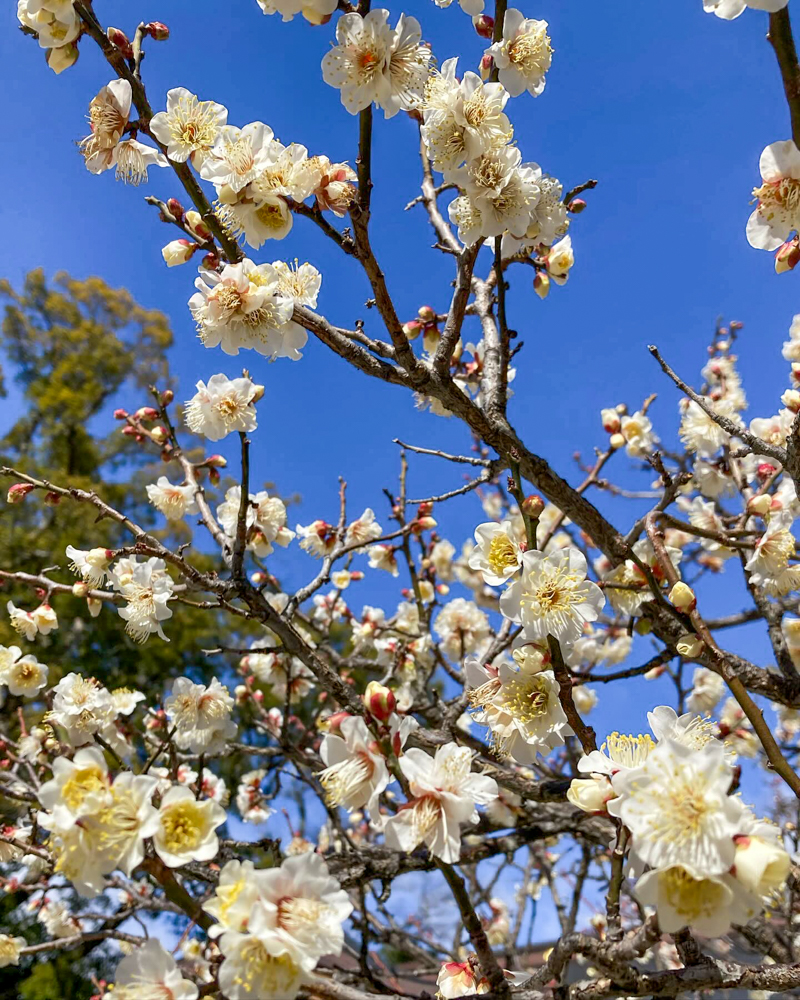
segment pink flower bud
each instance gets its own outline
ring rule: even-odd
[[[776,472],[776,468],[772,465],[768,463],[760,463],[757,468],[757,478],[763,482],[770,478]]]
[[[485,81],[489,78],[494,68],[494,61],[492,56],[486,53],[482,58],[479,65],[479,74],[482,80]]]
[[[574,198],[568,203],[567,210],[573,214],[580,214],[587,207],[587,203],[582,198]]]
[[[114,411],[113,415],[114,419],[119,420],[123,420],[127,419],[128,415],[127,411],[123,409],[119,408]]]
[[[113,27],[109,27],[106,33],[110,42],[118,48],[126,59],[133,59],[133,50],[130,41],[125,33],[118,29]]]
[[[158,411],[151,406],[139,408],[134,415],[134,418],[138,420],[145,420],[149,421],[158,418]]]
[[[363,698],[364,706],[377,721],[387,722],[396,707],[396,698],[393,692],[388,688],[375,681],[371,681],[367,686]]]
[[[128,436],[139,436],[137,430],[133,426],[127,425],[121,429],[121,434]]]
[[[58,506],[62,499],[61,495],[55,492],[51,491],[46,494],[44,498],[44,502],[47,506],[54,507]]]
[[[218,485],[221,479],[219,471],[215,468],[211,467],[209,470],[209,478],[210,482],[214,485]]]
[[[403,332],[409,340],[415,339],[420,333],[422,329],[422,324],[416,319],[415,319],[403,324]]]
[[[794,269],[800,261],[800,248],[797,237],[793,239],[785,242],[776,250],[774,261],[776,273],[780,274]]]
[[[492,39],[494,31],[494,18],[487,14],[481,14],[472,17],[472,22],[476,32],[481,37],[487,39]]]
[[[330,734],[342,737],[341,727],[341,723],[347,718],[351,717],[350,713],[344,711],[340,711],[329,716],[325,723],[327,732]]]
[[[172,216],[179,220],[183,218],[184,214],[184,207],[178,199],[174,198],[167,199],[166,205],[167,209]]]
[[[158,444],[162,445],[167,441],[169,436],[166,428],[162,425],[159,425],[152,429],[151,434],[152,439]]]
[[[195,210],[191,210],[185,213],[185,222],[191,232],[200,239],[207,240],[211,237],[210,231],[206,225],[200,213]]]
[[[7,502],[12,504],[24,501],[27,495],[34,490],[34,486],[26,483],[18,483],[12,485],[7,492]]]
[[[227,461],[225,457],[219,454],[214,454],[205,460],[205,464],[208,466],[218,468],[223,468],[227,466]]]
[[[216,270],[219,266],[220,262],[218,256],[214,253],[207,253],[202,260],[203,267],[209,270]]]
[[[168,40],[170,33],[169,28],[161,22],[153,21],[147,23],[144,28],[144,30],[153,40],[160,41]]]
[[[545,502],[541,496],[533,494],[526,497],[523,501],[521,509],[523,513],[533,518],[539,518],[545,508]]]
[[[198,245],[186,239],[177,239],[169,243],[162,248],[162,258],[168,267],[178,266],[189,261],[195,251],[198,247]]]

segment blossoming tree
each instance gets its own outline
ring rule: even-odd
[[[796,935],[799,778],[794,768],[800,724],[800,568],[792,526],[800,511],[800,317],[782,350],[791,370],[778,414],[744,423],[746,400],[734,353],[739,323],[716,329],[698,392],[649,348],[679,397],[681,451],[661,447],[645,403],[602,410],[603,446],[577,486],[556,473],[512,427],[511,385],[519,351],[507,322],[508,275],[529,267],[539,297],[566,283],[574,260],[570,231],[594,180],[569,189],[524,157],[509,100],[541,98],[553,54],[547,23],[498,1],[459,0],[487,47],[477,74],[433,55],[416,17],[341,0],[257,0],[263,14],[336,28],[320,74],[360,125],[352,166],[277,140],[265,123],[228,124],[229,109],[176,85],[165,96],[148,93],[142,69],[144,52],[170,37],[165,24],[145,21],[128,34],[104,25],[88,0],[19,0],[18,19],[60,74],[90,47],[103,83],[89,103],[90,133],[79,143],[88,170],[140,185],[154,167],[169,172],[181,198],[148,198],[177,236],[162,249],[165,265],[200,264],[188,305],[199,337],[197,390],[181,409],[165,386],[115,414],[125,434],[163,460],[165,473],[145,489],[161,527],[144,527],[108,499],[100,482],[90,488],[8,467],[8,504],[79,506],[112,526],[113,548],[75,537],[57,567],[1,569],[13,596],[6,609],[20,643],[0,648],[5,703],[0,788],[14,815],[0,835],[3,886],[23,893],[47,934],[37,945],[16,932],[0,935],[0,965],[9,967],[55,951],[101,948],[120,958],[111,985],[96,981],[94,995],[123,1000],[196,997],[361,1000],[415,995],[580,998],[673,996],[707,990],[795,991],[800,985]],[[273,372],[261,359],[300,362],[309,333],[364,377],[406,389],[422,408],[463,423],[474,441],[468,455],[402,444],[399,488],[354,517],[342,482],[338,517],[291,528],[283,498],[251,487],[250,451]],[[419,125],[421,203],[453,276],[443,300],[404,323],[371,242],[372,139],[377,107],[386,119],[408,115]],[[168,641],[181,615],[206,611],[219,626],[215,673],[152,679],[140,689],[109,687],[101,655],[68,672],[46,658],[48,638],[76,599],[145,648]],[[746,238],[788,272],[800,259],[800,73],[786,0],[705,0],[705,9],[723,20],[765,9],[790,111],[792,137],[766,147]],[[316,226],[341,252],[341,268],[363,271],[374,296],[370,325],[317,312],[323,278],[314,265],[254,259],[268,241],[282,239],[295,224]],[[600,687],[642,675],[652,680],[652,711],[603,738],[586,721]],[[289,839],[237,840],[227,834],[231,792],[241,821],[263,824],[288,793],[322,817]],[[439,496],[408,497],[406,467],[419,452],[471,468],[474,479]],[[657,476],[648,512],[632,518],[609,476],[623,452]],[[726,561],[740,574],[752,603],[716,620],[703,614],[704,591]],[[444,538],[449,498],[475,492],[485,512],[461,550]],[[561,933],[544,953],[522,931],[529,900],[543,892],[553,903]],[[397,609],[348,604],[349,585],[381,572],[398,579]],[[775,661],[762,667],[741,656],[725,630],[751,621],[765,628]],[[187,451],[189,433],[210,443],[238,438],[240,461],[231,486],[220,486],[221,456]],[[776,794],[757,809],[738,791],[743,767],[768,773]],[[308,582],[285,589],[270,560],[276,546],[296,550]],[[588,498],[595,489],[621,498],[614,524]],[[415,914],[395,901],[408,879],[423,887]],[[240,375],[226,358],[243,354],[251,368]],[[172,544],[179,523],[188,541]],[[159,932],[177,924],[174,942]]]

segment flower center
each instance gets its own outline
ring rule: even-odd
[[[687,923],[696,921],[700,917],[709,916],[718,910],[724,903],[724,888],[720,883],[706,879],[694,877],[682,867],[674,867],[661,876],[662,888],[670,905],[682,916],[686,918]]]
[[[530,723],[546,715],[548,710],[549,692],[546,678],[539,673],[528,677],[517,677],[503,685],[498,703],[517,721],[524,723]]]
[[[199,846],[202,836],[204,826],[202,813],[194,801],[182,800],[162,810],[161,819],[164,846],[172,853],[180,853],[193,850]]]
[[[499,576],[503,576],[509,567],[517,565],[517,553],[514,545],[506,534],[498,534],[491,541],[487,558],[488,563],[495,574]]]
[[[552,51],[549,37],[542,26],[519,34],[508,47],[508,59],[526,76],[539,75],[549,67]]]
[[[766,182],[760,187],[753,190],[753,194],[759,201],[759,209],[764,210],[767,217],[771,218],[772,214],[793,213],[800,209],[800,180],[786,177],[774,182]]]
[[[365,782],[371,778],[374,768],[372,762],[366,753],[361,753],[354,757],[336,764],[326,769],[319,774],[321,784],[325,790],[327,802],[333,807],[339,806],[344,802]]]
[[[255,213],[256,217],[263,226],[267,229],[277,231],[284,227],[284,215],[279,204],[269,202],[262,205]]]
[[[621,734],[613,731],[607,738],[601,748],[611,760],[628,769],[639,765],[646,759],[655,744],[649,735],[641,734],[636,736]]]
[[[240,177],[247,175],[253,168],[255,162],[252,147],[248,139],[244,137],[240,137],[232,141],[226,142],[222,156],[232,172]]]
[[[292,995],[291,990],[296,987],[298,969],[288,954],[274,956],[269,953],[263,943],[254,937],[242,946],[238,958],[237,967],[241,970],[234,980],[249,997]]]
[[[106,791],[107,787],[105,778],[101,770],[97,767],[77,768],[64,784],[61,791],[61,797],[71,812],[78,813],[85,799],[92,794],[100,794]]]
[[[183,145],[196,149],[208,149],[213,143],[217,133],[213,110],[210,102],[199,102],[193,97],[189,99],[183,97],[170,115],[170,131],[173,139]]]

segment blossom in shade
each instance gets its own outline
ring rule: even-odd
[[[160,112],[153,116],[150,122],[150,129],[154,137],[166,147],[169,160],[180,163],[184,162],[191,156],[196,159],[208,153],[215,141],[221,128],[226,125],[228,112],[225,107],[212,101],[201,101],[184,87],[168,90],[166,111]]]
[[[18,965],[20,956],[21,950],[27,943],[23,937],[4,934],[0,934],[0,969],[12,965]]]
[[[673,933],[685,927],[713,939],[727,932],[732,923],[746,924],[761,909],[760,902],[729,874],[710,875],[689,864],[676,863],[669,866],[650,871],[640,877],[635,888],[635,895],[642,904],[656,906],[661,931]]]
[[[214,374],[207,384],[201,380],[196,383],[197,392],[185,405],[184,414],[188,428],[212,441],[219,441],[232,432],[249,433],[256,429],[257,423],[254,399],[263,391],[263,387],[255,385],[248,377],[229,379],[223,374]]]
[[[498,796],[497,784],[493,778],[471,772],[472,754],[468,748],[449,743],[438,748],[434,758],[417,748],[411,748],[400,758],[399,765],[409,783],[412,799],[384,824],[384,835],[388,847],[410,853],[421,843],[425,843],[433,855],[448,863],[456,863],[460,857],[461,824],[479,820],[476,805],[487,805]]]

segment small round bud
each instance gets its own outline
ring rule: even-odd
[[[545,508],[545,502],[542,497],[536,494],[531,494],[524,499],[521,506],[522,512],[529,517],[538,519],[541,515]]]
[[[251,403],[256,404],[263,398],[265,391],[265,386],[259,384],[254,386],[254,390],[253,395],[251,399]]]
[[[167,430],[163,425],[159,425],[151,430],[151,437],[157,444],[162,445],[168,440],[169,435]]]
[[[167,389],[162,392],[160,397],[162,406],[167,406],[171,404],[174,399],[174,393],[171,389]]]
[[[133,59],[133,50],[130,41],[125,33],[118,29],[113,27],[109,27],[106,32],[109,41],[118,48],[126,59]]]
[[[225,457],[219,454],[215,454],[206,459],[205,464],[210,467],[219,468],[223,468],[227,466],[227,461]]]
[[[163,41],[168,39],[170,34],[169,28],[161,22],[153,21],[148,23],[144,26],[144,30],[154,41]]]
[[[424,324],[430,324],[435,322],[438,317],[430,305],[424,305],[418,309],[418,319]]]
[[[624,436],[620,433],[613,433],[609,440],[609,447],[613,450],[615,450],[625,446],[626,442]]]
[[[777,470],[772,464],[764,462],[758,465],[757,470],[757,477],[760,481],[764,482],[774,475]]]
[[[473,26],[478,36],[487,39],[492,39],[494,31],[494,18],[487,14],[481,14],[472,17]]]
[[[772,498],[767,494],[761,494],[751,497],[747,504],[748,513],[763,516],[771,510]]]
[[[185,213],[185,222],[192,234],[203,240],[208,240],[211,236],[210,231],[206,225],[200,213],[195,210],[191,210]]]
[[[601,410],[601,419],[604,430],[610,434],[615,434],[620,431],[621,423],[619,416],[615,408],[605,408]]]
[[[166,203],[166,207],[169,212],[175,219],[180,220],[184,217],[185,211],[181,202],[175,198],[169,198]]]
[[[91,589],[87,583],[82,581],[78,581],[72,585],[72,594],[77,597],[82,598],[86,597]]]
[[[128,436],[132,436],[139,437],[137,430],[133,426],[127,425],[121,429],[121,434]]]
[[[260,571],[254,571],[250,577],[251,581],[254,585],[259,586],[267,582],[268,582],[268,575]]]
[[[134,415],[134,419],[141,421],[150,421],[156,419],[158,416],[158,412],[152,407],[146,406],[148,407],[142,407],[137,410]]]
[[[388,688],[376,681],[372,681],[368,684],[363,697],[363,703],[372,716],[379,721],[386,722],[395,710],[396,706],[396,698],[393,692]]]
[[[408,322],[404,323],[402,328],[405,335],[409,340],[413,340],[419,335],[422,330],[422,325],[419,320],[415,319]]]
[[[689,612],[695,609],[697,603],[695,595],[692,589],[685,582],[679,581],[671,588],[669,595],[669,599],[676,608],[684,611]]]
[[[780,274],[794,269],[800,261],[800,249],[797,236],[794,239],[784,242],[778,249],[775,254],[774,263],[776,273]]]
[[[324,728],[327,733],[342,737],[341,724],[344,720],[351,717],[350,713],[343,711],[339,711],[334,713],[324,720]]]
[[[704,647],[703,641],[696,635],[692,633],[687,633],[679,638],[676,643],[676,650],[682,657],[689,658],[695,658],[700,655]]]
[[[127,419],[128,415],[127,411],[121,408],[119,408],[114,411],[113,415],[114,419],[119,420],[123,420]]]
[[[209,270],[216,270],[219,266],[220,262],[218,256],[214,253],[209,252],[203,257],[202,262],[203,267]]]
[[[16,483],[11,486],[7,493],[7,502],[12,504],[24,501],[28,494],[34,490],[34,486],[26,483]]]
[[[781,399],[782,403],[790,410],[795,413],[800,412],[800,391],[793,389],[788,389],[782,394]]]
[[[58,506],[61,502],[62,498],[60,494],[52,491],[47,492],[44,498],[44,502],[47,506],[54,507]]]
[[[587,206],[586,201],[581,198],[574,198],[568,203],[567,210],[573,214],[581,214]]]
[[[479,65],[479,74],[482,80],[484,81],[488,80],[494,68],[494,62],[493,57],[489,54],[484,54]]]
[[[198,247],[197,244],[186,239],[177,239],[169,243],[162,248],[162,258],[168,267],[178,266],[188,262]]]

